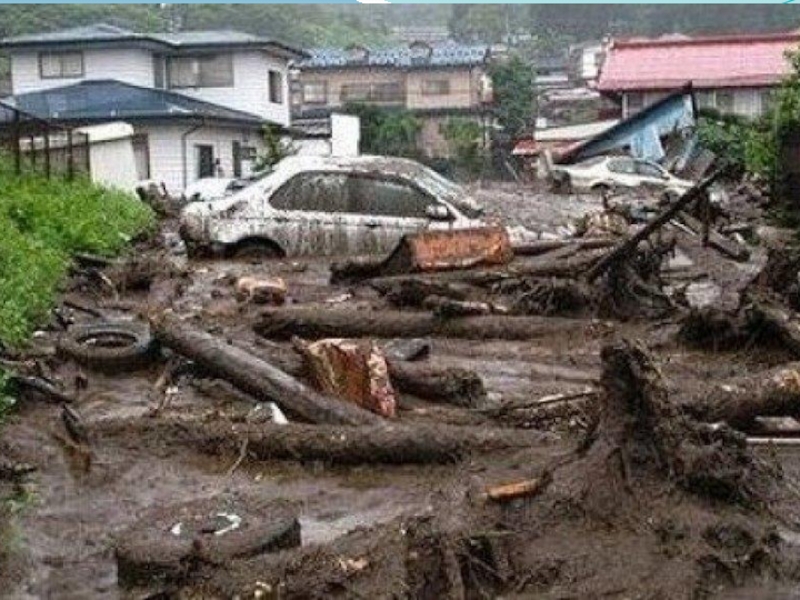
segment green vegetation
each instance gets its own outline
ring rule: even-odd
[[[450,154],[457,177],[475,178],[481,174],[485,159],[482,143],[482,126],[473,120],[462,118],[449,118],[441,127],[441,133],[448,143]]]
[[[71,182],[57,178],[49,179],[37,174],[16,175],[6,162],[0,161],[0,342],[11,345],[19,345],[29,336],[36,324],[44,318],[53,302],[59,285],[66,273],[71,255],[78,252],[112,255],[124,248],[132,238],[153,225],[153,215],[149,208],[130,195],[97,187],[80,178]]]
[[[775,166],[776,148],[773,115],[767,115],[756,121],[741,117],[708,112],[703,111],[699,120],[698,134],[702,146],[725,158],[732,168],[734,177],[747,173],[767,179],[771,177]]]
[[[515,55],[506,61],[493,63],[488,70],[492,81],[495,111],[498,120],[507,135],[515,137],[524,132],[531,123],[531,120],[536,113],[533,80],[533,72],[530,64],[525,62],[521,57]]]
[[[262,131],[265,150],[256,158],[254,170],[258,172],[270,172],[274,166],[282,160],[297,153],[297,149],[291,141],[281,136],[278,126],[270,124],[265,124]]]
[[[361,149],[363,153],[417,158],[419,154],[417,140],[423,124],[410,111],[403,109],[393,109],[361,104],[353,104],[346,107],[346,112],[358,116],[361,121]]]

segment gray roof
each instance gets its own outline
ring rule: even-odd
[[[232,109],[165,90],[141,87],[114,80],[81,81],[71,85],[17,95],[12,97],[10,104],[41,119],[88,122],[95,121],[123,120],[206,119],[259,126],[264,122],[262,118],[253,114]]]
[[[299,62],[299,68],[347,68],[369,66],[375,66],[399,68],[421,68],[463,66],[473,66],[482,64],[488,59],[489,47],[485,45],[464,45],[451,42],[428,46],[430,53],[426,56],[414,53],[412,49],[414,45],[370,50],[366,48],[367,54],[366,60],[349,60],[353,49],[335,48],[319,48],[309,50],[310,58]]]
[[[169,50],[214,46],[239,47],[264,47],[283,55],[287,58],[301,58],[307,56],[305,52],[277,41],[242,32],[225,30],[192,31],[173,33],[140,33],[104,23],[78,27],[53,32],[32,34],[0,39],[0,48],[31,47],[98,44],[157,45]]]

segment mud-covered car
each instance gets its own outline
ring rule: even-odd
[[[645,160],[622,156],[600,156],[572,165],[555,165],[552,169],[553,178],[560,187],[570,190],[589,190],[603,194],[615,189],[634,188],[646,185],[672,195],[681,195],[693,186],[693,182],[676,177],[659,164]]]
[[[479,227],[487,224],[481,219],[482,211],[462,187],[417,162],[402,158],[370,156],[348,157],[324,157],[297,156],[284,159],[271,173],[238,192],[213,202],[197,202],[186,207],[181,214],[181,234],[191,251],[205,250],[236,256],[280,256],[370,254],[390,252],[403,235],[426,229],[449,229]]]
[[[248,181],[240,178],[223,178],[209,177],[197,180],[185,188],[181,196],[184,202],[212,201],[222,198],[245,188],[249,183]]]

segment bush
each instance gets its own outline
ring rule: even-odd
[[[776,156],[776,144],[771,115],[756,121],[733,116],[721,115],[706,111],[701,115],[698,131],[701,144],[730,163],[737,175],[747,173],[769,179],[774,171]]]
[[[71,181],[55,178],[49,180],[42,176],[30,174],[16,175],[5,161],[0,160],[0,342],[11,345],[19,345],[29,336],[37,322],[43,319],[55,299],[58,286],[65,276],[71,256],[79,251],[111,256],[123,249],[134,236],[152,227],[154,220],[152,211],[132,195],[99,187],[83,179]]]
[[[410,158],[419,158],[418,137],[423,125],[410,111],[403,109],[379,107],[357,103],[346,106],[346,112],[358,116],[361,123],[361,149],[364,154],[370,154],[405,157]]]

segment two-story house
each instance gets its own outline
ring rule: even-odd
[[[773,92],[791,68],[785,54],[798,48],[800,34],[791,32],[776,34],[745,34],[718,36],[689,36],[673,34],[654,39],[640,38],[609,41],[597,86],[597,90],[621,104],[623,118],[627,117],[654,103],[691,81],[699,108],[708,108],[724,113],[756,118],[767,112],[771,104]]]
[[[294,115],[298,122],[328,114],[354,103],[364,103],[386,107],[403,108],[413,112],[423,122],[419,140],[420,150],[429,156],[447,156],[448,146],[441,132],[441,126],[449,118],[457,116],[482,121],[486,114],[486,103],[491,92],[486,69],[490,50],[484,45],[462,45],[451,42],[440,44],[414,42],[406,46],[371,50],[363,46],[353,46],[343,49],[314,49],[309,51],[310,57],[297,63],[298,71],[293,100]]]
[[[161,181],[175,194],[197,178],[218,175],[246,175],[263,142],[262,127],[268,123],[287,128],[290,122],[288,63],[306,56],[303,52],[283,44],[244,33],[228,31],[208,31],[169,33],[138,33],[102,24],[49,33],[6,38],[0,46],[11,57],[12,102],[23,110],[41,118],[68,124],[90,124],[121,120],[133,125],[136,133],[134,147],[139,178]]]

